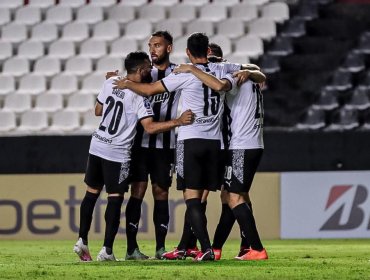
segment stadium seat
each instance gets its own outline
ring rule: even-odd
[[[17,77],[19,77],[29,72],[30,70],[30,64],[28,60],[23,58],[15,57],[11,57],[3,63],[3,70],[2,74],[5,75],[11,75]]]
[[[0,62],[12,56],[13,54],[13,48],[11,43],[9,42],[4,42],[0,41]]]
[[[152,0],[151,2],[154,4],[158,5],[169,6],[167,7],[172,6],[177,4],[181,1],[177,0]]]
[[[112,42],[111,44],[109,56],[116,57],[124,58],[127,54],[133,51],[138,49],[138,44],[136,40],[131,38],[122,37]]]
[[[61,39],[67,41],[81,42],[89,37],[89,29],[87,24],[85,23],[72,22],[67,24],[63,27],[62,35]]]
[[[75,130],[80,127],[80,119],[79,114],[78,112],[64,111],[60,111],[55,113],[52,117],[52,121],[50,127],[48,127],[48,132],[51,132],[60,134],[64,134],[64,132]]]
[[[6,112],[0,111],[0,133],[8,132],[15,129],[16,127],[16,116],[14,112]]]
[[[186,55],[172,55],[171,58],[171,63],[178,64],[189,63],[189,61]]]
[[[30,95],[24,95],[10,94],[5,97],[4,101],[4,105],[2,109],[2,111],[9,111],[17,113],[21,113],[31,109],[31,102],[32,100]]]
[[[105,76],[104,73],[96,73],[94,72],[87,76],[82,80],[82,85],[80,90],[79,91],[80,94],[86,94],[95,95],[99,94],[100,91],[105,80]],[[110,69],[113,70],[119,70],[117,69]]]
[[[76,76],[75,75],[71,75],[65,74],[62,73],[52,78],[50,88],[48,92],[48,93],[53,94],[60,94],[67,95],[77,91],[78,89],[78,81]]]
[[[317,4],[305,2],[307,3],[302,3],[299,7],[297,12],[295,16],[300,19],[307,21],[312,20],[318,17],[318,9]]]
[[[187,36],[184,36],[179,38],[174,41],[174,46],[171,57],[175,56],[186,57],[186,53],[187,41]]]
[[[361,80],[358,86],[359,88],[366,89],[370,89],[370,69],[366,74],[362,81]]]
[[[212,4],[213,3],[219,5],[224,5],[228,7],[231,7],[240,3],[240,1],[238,0],[227,0],[229,1],[221,0],[213,0]]]
[[[312,106],[313,109],[328,110],[333,110],[339,107],[339,104],[336,96],[334,92],[335,91],[324,90],[326,89],[322,90],[318,99]]]
[[[38,75],[42,75],[48,77],[54,76],[55,75],[61,72],[61,63],[59,59],[54,57],[47,56],[39,58],[35,63],[33,73]]]
[[[332,114],[331,123],[325,130],[329,131],[338,130],[350,130],[358,127],[359,126],[358,117],[358,111],[353,109],[348,109],[344,108],[336,111]]]
[[[210,21],[217,22],[223,20],[227,18],[227,7],[223,5],[215,4],[210,4],[200,8],[200,14],[199,18],[205,21]]]
[[[85,112],[94,108],[95,98],[95,96],[91,94],[89,95],[84,94],[84,95],[76,93],[68,97],[66,109],[65,108],[66,111],[77,112]]]
[[[71,75],[83,76],[91,72],[92,70],[93,65],[91,59],[85,57],[81,57],[77,56],[76,57],[72,57],[67,60],[65,66],[65,73]]]
[[[0,1],[0,8],[6,8],[14,10],[17,8],[18,8],[24,5],[24,0],[10,0],[8,1]]]
[[[15,78],[12,76],[8,76],[0,75],[0,85],[1,83],[0,92],[0,96],[2,96],[6,95],[15,91]]]
[[[261,6],[269,2],[271,0],[242,0],[242,3],[247,3],[253,5]]]
[[[1,34],[1,41],[4,42],[18,43],[23,41],[28,38],[27,37],[27,27],[23,24],[21,24],[12,22],[2,27]]]
[[[89,4],[93,6],[96,6],[106,8],[110,7],[116,4],[117,2],[117,0],[90,0]]]
[[[225,35],[231,39],[235,39],[244,35],[245,33],[245,29],[244,22],[239,19],[228,19],[218,23],[217,28],[217,34]]]
[[[147,4],[148,1],[146,0],[134,0],[136,1],[128,0],[122,0],[120,3],[120,5],[128,6],[139,7],[144,5]]]
[[[234,54],[237,55],[242,55],[247,56],[251,58],[256,58],[262,54],[263,54],[264,50],[263,49],[263,44],[262,40],[258,37],[249,35],[246,36],[241,38],[236,41],[235,46],[235,50]]]
[[[362,128],[364,130],[370,130],[370,113],[369,111],[364,115],[363,119],[363,123]]]
[[[191,22],[187,25],[187,34],[191,34],[195,32],[200,32],[205,33],[209,36],[215,35],[214,34],[214,25],[212,21],[205,21],[201,19],[198,19]]]
[[[45,43],[49,43],[57,39],[58,37],[58,29],[56,25],[51,23],[46,23],[42,22],[42,23],[36,25],[32,28],[31,32],[31,36],[30,40],[35,41],[40,41]]]
[[[325,120],[325,113],[323,110],[317,109],[309,108],[306,112],[301,122],[299,122],[296,126],[297,129],[304,130],[315,130],[323,128],[326,125]]]
[[[59,41],[54,41],[49,47],[48,56],[52,58],[63,59],[67,59],[73,56],[75,56],[76,52],[75,46],[74,42],[70,41],[65,41],[57,40]]]
[[[96,73],[102,73],[104,74],[109,71],[116,70],[122,71],[123,67],[123,60],[122,58],[112,57],[103,57],[97,61],[96,69]]]
[[[366,54],[370,54],[370,32],[364,32],[361,36],[359,45],[355,51],[355,52],[360,53]]]
[[[357,88],[353,93],[353,94],[349,102],[345,104],[344,108],[349,109],[365,110],[369,108],[370,108],[370,100],[368,94],[368,90],[359,88]]]
[[[281,56],[285,56],[293,53],[293,46],[291,41],[290,38],[284,37],[277,37],[272,44],[268,51],[269,56],[270,55]]]
[[[86,23],[92,25],[102,21],[103,19],[103,10],[101,7],[97,6],[86,5],[79,8],[78,7],[76,18],[76,22],[82,23]]]
[[[221,46],[223,53],[224,56],[230,54],[232,50],[231,47],[231,42],[229,38],[224,35],[219,34],[209,38],[209,42],[211,43],[215,43]]]
[[[179,37],[183,35],[183,27],[182,22],[175,19],[167,19],[157,22],[155,25],[155,30],[166,30],[170,32],[174,39]]]
[[[202,6],[210,2],[208,1],[210,0],[183,0],[182,3],[189,5],[198,6]]]
[[[294,19],[290,19],[284,27],[280,34],[283,37],[291,37],[295,38],[303,36],[306,34],[305,23],[305,21],[301,19],[297,18],[292,18]]]
[[[135,19],[135,8],[130,6],[118,5],[117,5],[110,8],[109,7],[108,16],[108,20],[112,20],[117,22],[122,25],[123,24],[125,24]]]
[[[77,9],[82,6],[85,5],[86,1],[84,0],[59,0],[59,6],[63,6],[70,7],[74,9]]]
[[[169,18],[172,19],[174,19],[183,22],[183,23],[192,21],[193,20],[196,18],[196,7],[191,5],[178,4],[169,8]]]
[[[264,18],[270,19],[278,23],[281,23],[289,19],[289,8],[287,4],[283,2],[273,2],[267,4],[262,7],[261,16]]]
[[[264,40],[269,40],[276,36],[276,26],[274,21],[264,18],[260,18],[253,21],[248,24],[249,29],[249,33],[248,34],[257,36]]]
[[[92,38],[96,40],[112,41],[113,40],[117,39],[120,35],[120,28],[118,23],[113,20],[108,20],[96,24],[93,29],[93,34]]]
[[[41,21],[41,9],[37,7],[26,6],[16,9],[14,22],[21,24],[24,24],[30,26],[35,24]]]
[[[5,8],[0,8],[0,26],[4,26],[7,23],[11,21],[11,14],[9,9]]]
[[[276,57],[268,55],[263,55],[258,65],[259,65],[262,70],[263,73],[268,74],[276,73],[276,72],[280,71],[280,67],[278,59]]]
[[[90,134],[98,128],[101,121],[101,118],[97,116],[95,116],[95,114],[93,110],[90,110],[82,114],[82,124],[78,130],[83,133],[87,133]]]
[[[107,53],[107,45],[105,41],[96,40],[92,38],[83,42],[80,47],[80,52],[79,56],[82,57],[94,59],[97,59],[106,55]]]
[[[55,0],[29,0],[28,5],[32,7],[37,7],[43,9],[41,10],[45,10],[55,5]]]
[[[228,62],[235,63],[245,64],[246,63],[250,63],[249,57],[246,55],[242,53],[231,53],[228,55],[224,56],[224,57]]]
[[[37,95],[45,91],[46,89],[46,80],[44,76],[37,75],[31,74],[29,74],[22,77],[21,77],[18,90],[15,92],[18,94],[24,94]]]
[[[46,11],[46,18],[44,22],[49,23],[55,24],[61,26],[73,20],[73,17],[72,8],[67,6],[61,6],[60,5],[52,7]]]
[[[329,90],[335,90],[344,91],[349,89],[352,88],[351,74],[352,73],[348,72],[336,71],[333,76],[332,81],[330,84],[326,85],[326,89]]]
[[[145,39],[148,35],[152,33],[152,23],[145,19],[139,19],[129,22],[126,26],[125,31],[125,35],[127,38],[131,38],[139,40],[141,40]]]
[[[166,12],[165,7],[161,5],[149,4],[147,5],[145,5],[139,9],[139,18],[142,19],[146,19],[154,23],[162,20],[166,18]]]
[[[55,112],[62,109],[63,107],[63,99],[62,95],[56,94],[42,94],[36,97],[35,106],[33,109],[35,111],[41,111],[50,113]]]
[[[365,61],[363,55],[360,53],[356,53],[350,52],[347,56],[344,62],[339,69],[341,71],[347,71],[353,73],[357,73],[364,70],[366,65],[365,66]]]
[[[244,4],[245,3],[241,4],[235,5],[231,7],[230,18],[233,19],[240,19],[244,21],[244,22],[248,22],[257,18],[258,16],[258,9],[256,5]]]
[[[23,113],[20,118],[20,124],[17,128],[17,131],[26,133],[29,132],[31,133],[43,130],[47,128],[48,126],[48,116],[46,112],[36,111],[28,111],[24,113]]]
[[[18,47],[18,57],[23,58],[29,59],[30,60],[34,60],[44,55],[44,46],[42,42],[38,41],[23,41]]]

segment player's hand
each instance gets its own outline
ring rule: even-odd
[[[240,70],[238,71],[233,73],[233,78],[234,76],[237,80],[237,85],[239,86],[243,84],[243,83],[247,81],[250,75],[250,71],[248,70]]]
[[[125,89],[129,88],[127,86],[127,81],[128,83],[127,77],[122,77],[115,79],[113,82],[113,88],[115,89],[119,88],[117,89]]]
[[[114,72],[107,72],[105,76],[106,79],[108,79],[114,76],[118,76],[119,74],[119,70],[115,70]]]
[[[193,69],[194,66],[191,64],[180,64],[174,68],[173,72],[176,73],[191,73]]]
[[[189,109],[187,110],[181,114],[181,116],[177,119],[179,122],[179,124],[180,126],[192,124],[193,123],[195,118],[195,114]]]

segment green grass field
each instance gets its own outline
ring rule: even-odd
[[[232,260],[238,249],[238,241],[228,241],[223,251],[222,260],[215,262],[195,263],[188,259],[184,261],[161,261],[157,260],[139,261],[122,261],[111,263],[100,263],[95,261],[90,263],[81,263],[71,250],[75,241],[0,241],[0,279],[139,279],[206,279],[210,280],[223,279],[359,279],[370,279],[370,240],[285,240],[263,241],[268,251],[270,259],[265,261],[238,261]],[[140,245],[143,252],[149,254],[154,254],[154,241],[141,241]],[[124,258],[124,240],[117,240],[115,244],[115,254],[117,258]],[[90,241],[89,247],[94,259],[101,247],[101,241]],[[166,247],[170,248],[177,243],[168,240]]]

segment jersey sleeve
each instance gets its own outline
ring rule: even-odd
[[[149,100],[148,99],[148,98],[140,96],[136,96],[136,110],[138,117],[139,120],[141,120],[145,118],[154,116],[154,114]]]
[[[224,63],[223,66],[224,64],[225,72],[227,73],[231,73],[241,70],[241,64],[229,63]]]
[[[230,82],[231,86],[231,88],[228,92],[228,94],[235,95],[237,94],[238,90],[237,81],[233,76],[232,74],[227,74],[222,78],[228,80]]]
[[[189,81],[190,74],[186,74],[182,73],[177,74],[171,73],[166,77],[161,80],[163,86],[166,90],[168,92],[172,92],[183,89],[187,84]]]

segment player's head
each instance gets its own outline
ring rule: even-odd
[[[162,64],[169,61],[169,55],[172,50],[173,44],[173,38],[171,34],[167,31],[155,31],[151,36],[148,43],[149,49],[149,51],[153,64],[158,65]]]
[[[151,81],[151,68],[152,68],[150,60],[148,55],[144,52],[140,51],[135,51],[137,52],[133,52],[129,53],[125,59],[124,64],[128,75],[133,74],[137,74],[139,75],[142,82],[146,82]]]
[[[187,42],[187,49],[186,51],[188,56],[190,57],[190,55],[195,58],[207,58],[208,50],[209,40],[207,35],[203,33],[193,33],[188,37]]]
[[[222,49],[218,44],[214,43],[210,43],[209,46],[208,61],[217,63],[218,62],[223,62],[223,53]]]

